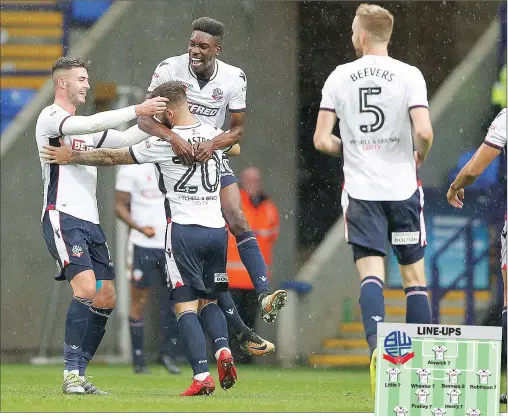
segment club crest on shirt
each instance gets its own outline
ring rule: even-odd
[[[212,97],[215,101],[219,101],[223,99],[224,94],[222,90],[219,88],[215,88],[212,93]]]
[[[83,251],[82,247],[78,245],[74,245],[72,248],[72,256],[79,257],[81,257],[83,255]]]

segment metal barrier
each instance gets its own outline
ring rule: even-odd
[[[432,284],[431,282],[432,295],[431,304],[433,319],[433,323],[438,324],[440,315],[440,303],[447,293],[452,290],[460,289],[460,284],[465,282],[466,304],[464,320],[465,325],[471,325],[475,324],[475,296],[474,274],[475,266],[481,261],[489,256],[490,250],[489,246],[476,257],[474,251],[474,244],[473,227],[475,222],[481,217],[485,218],[485,212],[487,212],[488,218],[488,226],[494,226],[502,216],[502,208],[504,205],[502,201],[504,193],[502,187],[495,186],[486,191],[483,191],[489,202],[484,206],[480,213],[474,214],[464,227],[451,236],[431,258]],[[448,287],[443,287],[440,281],[441,276],[438,263],[441,256],[447,252],[452,244],[458,241],[461,237],[465,237],[465,266],[464,271],[457,276]]]

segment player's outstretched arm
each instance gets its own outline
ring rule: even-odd
[[[96,143],[96,147],[107,148],[117,148],[128,147],[135,144],[139,143],[144,140],[150,137],[148,134],[139,129],[140,128],[136,125],[124,131],[119,131],[110,129],[105,132],[105,137],[101,137],[98,143]]]
[[[433,142],[433,131],[431,123],[429,110],[425,107],[414,107],[409,112],[413,127],[413,136],[416,147],[417,154],[415,157],[418,169],[421,166],[427,157]]]
[[[341,139],[331,133],[332,132],[336,122],[336,116],[335,112],[324,110],[320,110],[318,114],[318,120],[317,118],[316,128],[313,139],[314,145],[317,150],[326,154],[337,157],[341,155],[342,150],[341,149],[342,146]]]
[[[470,160],[461,170],[450,187],[447,193],[447,199],[450,204],[456,208],[463,208],[464,188],[472,184],[490,164],[495,159],[500,155],[501,150],[484,144],[483,143]]]
[[[96,166],[110,166],[126,164],[132,164],[136,163],[130,152],[130,148],[112,149],[97,149],[84,152],[82,151],[73,151],[70,146],[64,144],[61,140],[61,147],[49,146],[44,146],[40,153],[41,158],[45,159],[47,163],[64,165],[71,164],[76,164]]]
[[[120,109],[103,112],[88,116],[70,116],[64,119],[60,126],[60,133],[64,135],[77,134],[89,134],[109,129],[142,115],[151,116],[162,113],[165,110],[167,99],[162,97],[155,97],[144,101],[142,104],[135,105]]]

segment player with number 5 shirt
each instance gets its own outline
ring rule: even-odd
[[[377,5],[363,4],[358,7],[352,25],[352,43],[359,59],[339,66],[333,71],[324,84],[314,139],[316,150],[335,156],[344,155],[344,182],[342,200],[346,239],[352,246],[354,259],[361,279],[360,303],[365,334],[371,354],[371,384],[374,392],[375,384],[377,323],[384,321],[385,313],[383,290],[385,276],[384,261],[387,239],[391,244],[399,264],[406,296],[406,323],[431,323],[431,315],[424,272],[424,250],[426,239],[423,211],[423,191],[417,177],[417,170],[427,157],[433,140],[433,136],[428,107],[426,84],[421,72],[415,67],[388,56],[388,45],[393,29],[394,19],[389,11]],[[338,119],[341,138],[332,133]]]

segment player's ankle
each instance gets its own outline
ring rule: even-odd
[[[259,305],[261,305],[263,300],[269,295],[269,292],[268,291],[265,291],[261,292],[258,296],[258,301]]]
[[[226,347],[221,347],[223,348],[219,348],[215,353],[215,358],[218,360],[222,352],[222,351],[226,350],[227,351],[231,354],[231,353],[230,349]]]
[[[193,378],[198,381],[203,381],[211,374],[208,372],[202,372],[204,373],[195,374]]]

